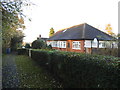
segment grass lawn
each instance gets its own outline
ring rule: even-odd
[[[19,74],[21,84],[20,82],[20,88],[60,88],[62,87],[58,82],[57,83],[51,75],[44,70],[38,65],[37,64],[35,61],[30,58],[26,56],[20,55],[19,55],[15,57],[15,60]]]

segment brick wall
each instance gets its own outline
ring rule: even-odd
[[[84,53],[85,52],[84,45],[85,40],[67,40],[66,44],[66,48],[62,48],[54,47],[52,48],[55,49],[63,51],[76,52],[80,52]],[[80,49],[73,49],[72,46],[72,42],[74,41],[80,41],[81,43],[80,42],[81,46],[80,44]]]

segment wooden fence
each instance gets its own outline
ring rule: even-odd
[[[92,54],[97,54],[102,55],[113,56],[118,57],[119,56],[118,49],[119,48],[102,48],[96,49],[98,48],[92,48]]]

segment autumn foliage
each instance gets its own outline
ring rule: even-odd
[[[51,28],[49,33],[49,37],[53,36],[55,32],[53,28]]]

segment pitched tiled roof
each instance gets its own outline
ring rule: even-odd
[[[57,32],[51,37],[47,40],[94,40],[92,39],[97,38],[99,40],[112,40],[113,38],[113,37],[103,32],[92,26],[87,24],[88,23],[83,23],[85,24],[82,24],[70,27],[71,28],[67,28]]]

